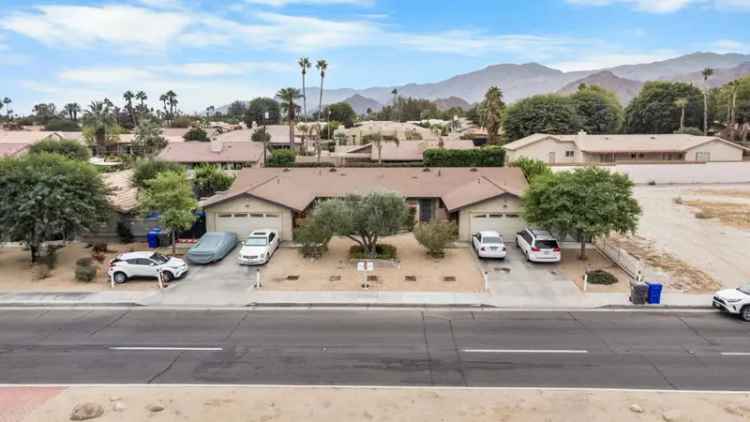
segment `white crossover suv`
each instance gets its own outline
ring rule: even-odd
[[[243,243],[239,255],[238,262],[242,265],[262,265],[267,263],[279,246],[279,235],[276,230],[266,229],[253,231]]]
[[[472,243],[477,255],[481,258],[490,258],[505,259],[507,252],[503,237],[497,231],[482,231],[472,235]]]
[[[527,258],[531,262],[560,262],[561,258],[561,252],[558,241],[548,232],[543,230],[533,229],[527,228],[517,234],[516,239],[516,244]]]
[[[713,298],[713,306],[729,313],[740,316],[745,321],[750,322],[750,284],[736,289],[729,289],[718,291]]]
[[[168,281],[180,278],[188,272],[188,266],[182,259],[171,257],[166,257],[158,253],[147,251],[145,252],[133,252],[121,254],[111,261],[108,270],[108,276],[118,284],[125,283],[128,279],[137,277],[158,278],[160,271],[164,273]]]

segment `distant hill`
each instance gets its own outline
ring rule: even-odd
[[[356,94],[342,101],[348,103],[354,110],[358,115],[362,115],[367,114],[367,110],[378,111],[382,109],[383,105],[376,101],[358,94]]]
[[[440,111],[444,111],[448,110],[452,108],[459,108],[465,111],[471,108],[473,106],[468,102],[460,97],[452,96],[451,97],[440,99],[435,100],[434,102]]]
[[[622,78],[617,76],[610,71],[602,71],[570,83],[557,92],[561,94],[570,94],[575,93],[581,84],[591,85],[595,85],[615,93],[623,106],[628,104],[639,92],[644,82]]]

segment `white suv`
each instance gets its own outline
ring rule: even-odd
[[[118,284],[124,283],[129,279],[135,277],[141,277],[158,278],[160,272],[164,272],[168,282],[181,277],[188,272],[188,266],[182,259],[166,257],[160,254],[153,252],[131,252],[119,255],[115,259],[111,261],[108,271],[108,275]]]
[[[472,243],[475,250],[480,258],[493,258],[504,259],[506,256],[506,247],[502,236],[497,231],[482,231],[472,235]]]
[[[738,315],[745,321],[750,321],[750,284],[736,289],[730,289],[722,290],[716,293],[713,298],[713,306],[734,315]]]
[[[522,252],[530,262],[560,262],[561,258],[561,253],[558,241],[548,232],[543,230],[531,229],[527,228],[517,234],[516,239],[516,245],[520,248]]]

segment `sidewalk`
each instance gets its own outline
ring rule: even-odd
[[[155,291],[122,291],[110,290],[112,291],[89,292],[0,292],[0,307],[23,306],[140,306],[150,297],[159,293]]]

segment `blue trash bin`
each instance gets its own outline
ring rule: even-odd
[[[148,247],[152,249],[159,248],[160,244],[159,238],[161,233],[161,229],[159,228],[152,228],[147,234],[147,239]]]
[[[648,304],[661,304],[661,297],[663,286],[662,284],[654,282],[647,282],[648,288]]]

